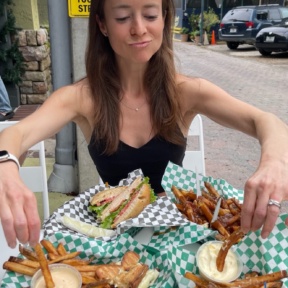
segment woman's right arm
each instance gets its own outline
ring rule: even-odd
[[[40,141],[48,138],[54,135],[64,126],[71,121],[75,121],[80,114],[79,108],[77,88],[74,85],[61,88],[52,94],[35,112],[16,124],[4,130],[0,134],[0,150],[6,150],[18,158],[32,146]],[[37,207],[37,202],[34,193],[29,190],[23,183],[20,177],[17,165],[11,160],[6,162],[0,162],[0,217],[8,245],[13,248],[17,245],[17,239],[24,244],[28,243],[33,246],[38,242],[41,225]]]

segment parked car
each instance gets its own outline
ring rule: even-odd
[[[239,6],[227,12],[221,21],[218,35],[220,40],[225,41],[228,47],[233,50],[237,49],[240,44],[246,44],[255,45],[257,33],[262,29],[268,27],[281,23],[282,19],[288,17],[288,7],[285,7],[273,4],[268,5],[250,6]]]
[[[273,52],[284,52],[288,51],[288,17],[284,18],[280,24],[265,28],[261,29],[258,33],[256,37],[256,40],[255,45],[258,50],[263,56],[267,56],[271,54]]]

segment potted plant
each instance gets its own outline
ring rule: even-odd
[[[195,13],[195,9],[193,9],[192,12],[189,17],[189,21],[191,28],[190,37],[191,41],[195,42],[197,45],[200,41],[200,28],[199,23],[200,19],[200,15]]]
[[[219,23],[220,23],[219,17],[218,16],[214,11],[213,9],[209,7],[208,11],[204,11],[203,16],[203,30],[206,31],[209,41],[210,39],[209,43],[211,41],[211,37],[212,27]]]
[[[195,30],[189,33],[191,41],[195,43],[195,44],[199,44],[200,42],[200,30],[198,29],[196,30]]]
[[[182,29],[180,31],[181,37],[181,41],[183,42],[187,42],[188,40],[189,30],[190,29],[186,27],[182,27]]]

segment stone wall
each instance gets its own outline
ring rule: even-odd
[[[22,77],[23,82],[19,84],[20,90],[21,105],[30,104],[42,104],[52,92],[51,73],[51,67],[50,48],[48,40],[48,34],[46,29],[40,29],[38,30],[23,30],[18,33],[19,43],[19,50],[21,51],[24,58],[25,69],[25,73]]]

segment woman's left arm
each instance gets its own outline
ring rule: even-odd
[[[232,97],[220,88],[206,80],[201,79],[199,82],[199,88],[196,97],[188,97],[192,99],[189,107],[193,107],[195,112],[205,115],[216,122],[224,126],[232,128],[243,132],[258,139],[261,146],[261,156],[258,168],[245,184],[244,191],[244,200],[241,218],[242,228],[245,233],[259,229],[263,226],[261,234],[262,238],[266,238],[272,230],[279,214],[281,209],[276,205],[268,205],[269,198],[278,202],[288,199],[288,126],[275,115],[261,110],[237,99]],[[189,94],[189,84],[184,86],[184,94]],[[288,217],[285,222],[288,226]]]

